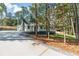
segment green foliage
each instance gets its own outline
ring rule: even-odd
[[[71,6],[72,4],[65,3],[63,4],[57,4],[56,8],[55,9],[55,16],[56,14],[55,18],[56,16],[55,24],[57,31],[59,29],[61,31],[65,30],[62,28],[65,28],[66,32],[68,32],[68,34],[72,31],[73,33],[72,29],[71,20],[71,18],[73,23],[74,15],[72,14],[74,14],[73,10],[73,6]],[[68,30],[69,30],[70,31],[68,31]]]
[[[17,24],[17,20],[13,19],[3,19],[3,25],[8,26],[16,26]]]
[[[51,38],[60,39],[64,39],[64,35],[60,34],[56,34],[49,37]],[[68,36],[67,34],[66,39],[70,41],[74,40],[74,42],[76,38],[73,36]]]
[[[0,12],[2,12],[6,10],[6,7],[4,3],[0,3]]]
[[[6,15],[6,7],[4,3],[0,3],[0,17],[2,20],[3,14],[4,11]]]

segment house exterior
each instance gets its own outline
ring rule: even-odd
[[[28,32],[34,32],[35,27],[35,23],[31,23],[29,24],[24,24],[24,31],[23,29],[23,25],[22,24],[18,26],[17,27],[17,31]],[[46,31],[46,29],[40,26],[38,26],[38,31]],[[52,28],[50,28],[50,31],[54,31],[54,29]]]
[[[34,31],[35,27],[35,23],[31,23],[29,24],[24,24],[24,31],[23,29],[23,25],[22,24],[17,26],[17,31],[21,31],[30,32]],[[40,26],[38,26],[38,31],[45,31],[47,29],[45,29]]]
[[[28,32],[34,32],[35,31],[35,27],[36,23],[31,22],[27,21],[26,22],[24,18],[20,25],[17,26],[17,31]],[[36,31],[46,31],[46,30],[42,25],[41,23],[39,26],[38,24],[38,30]],[[50,25],[50,31],[54,31],[54,25],[52,25],[53,22],[51,20]]]

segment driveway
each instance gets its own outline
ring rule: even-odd
[[[2,32],[0,32],[0,35],[1,35],[1,33],[2,33],[3,36],[0,37],[4,39],[0,39],[0,56],[69,56],[70,54],[62,53],[59,51],[55,49],[54,49],[54,47],[53,48],[51,48],[47,46],[45,44],[39,43],[34,40],[33,39],[31,36],[28,36],[28,35],[22,36],[23,34],[20,34],[20,35],[19,34],[16,34],[16,32],[12,32],[12,35],[11,32],[9,33],[9,32],[7,32],[5,33],[4,31],[3,33]],[[16,39],[14,39],[15,37]],[[22,38],[24,38],[24,40]],[[8,38],[6,39],[6,38]],[[4,34],[3,33],[4,33]],[[9,34],[9,35],[8,35]],[[19,39],[18,38],[19,38]],[[18,39],[18,40],[17,40]]]

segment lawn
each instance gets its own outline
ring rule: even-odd
[[[62,40],[64,39],[64,35],[62,34],[53,34],[55,35],[50,35],[50,38],[57,40],[55,39]],[[66,40],[69,41],[75,41],[75,36],[71,35],[66,35]]]

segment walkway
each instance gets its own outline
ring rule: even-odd
[[[71,54],[68,54],[62,53],[58,51],[53,48],[52,49],[49,47],[41,43],[42,44],[36,44],[37,42],[31,39],[34,39],[32,37],[28,35],[23,36],[21,35],[25,35],[18,32],[0,32],[0,56],[67,56]],[[2,38],[2,39],[1,40],[1,38]],[[4,38],[4,39],[3,40],[3,38]],[[18,39],[15,39],[16,38]],[[16,40],[13,40],[14,39]],[[24,40],[23,41],[23,39],[24,39]]]

